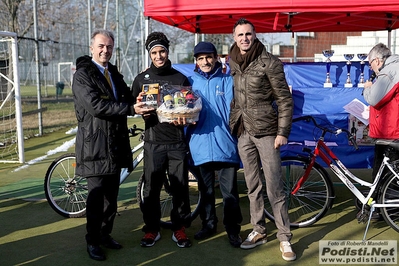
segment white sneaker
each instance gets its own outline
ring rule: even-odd
[[[240,246],[240,248],[245,249],[250,249],[267,242],[267,236],[266,234],[262,234],[255,231],[252,231],[245,240]]]
[[[289,241],[281,241],[280,244],[280,250],[282,253],[282,258],[287,261],[292,261],[296,259],[296,255],[294,251],[292,249],[291,245]]]

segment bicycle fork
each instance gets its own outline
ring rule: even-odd
[[[308,152],[310,156],[310,161],[305,170],[305,172],[301,178],[298,181],[293,188],[291,192],[292,195],[295,195],[299,190],[302,186],[307,180],[312,169],[315,163],[317,155],[314,154],[310,149],[304,148],[303,150],[306,152]]]
[[[295,195],[302,186],[305,183],[309,176],[309,174],[313,167],[315,161],[315,157],[313,156],[309,164],[306,168],[304,175],[300,178],[293,188],[291,192],[292,195]]]

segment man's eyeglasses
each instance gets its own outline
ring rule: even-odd
[[[372,62],[378,58],[375,58],[370,61],[369,62],[369,67],[371,67]]]

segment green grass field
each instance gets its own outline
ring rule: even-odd
[[[37,86],[20,86],[21,95],[22,97],[37,98],[38,92]],[[47,87],[42,85],[40,89],[41,89],[41,97],[44,98],[51,98],[51,97],[55,98],[56,96],[56,87],[54,86],[47,86]],[[72,91],[70,87],[65,86],[61,96],[59,97],[72,96]]]
[[[60,153],[49,156],[40,162],[34,163],[23,169],[16,171],[20,165],[6,164],[0,165],[0,264],[5,266],[14,265],[96,265],[100,264],[88,258],[84,239],[85,231],[85,218],[64,218],[53,211],[45,199],[43,185],[45,172],[51,161],[60,155]],[[150,265],[154,266],[175,265],[215,265],[219,266],[229,265],[233,266],[284,265],[288,264],[281,257],[276,236],[277,231],[273,222],[267,221],[268,243],[249,250],[230,247],[223,226],[223,211],[220,191],[217,189],[216,209],[219,220],[217,235],[202,241],[197,241],[192,237],[201,227],[201,221],[198,217],[186,231],[193,244],[192,248],[184,249],[178,248],[172,240],[170,229],[161,229],[161,239],[152,248],[141,248],[139,243],[143,233],[141,229],[143,225],[141,212],[136,200],[136,190],[137,182],[142,170],[141,164],[122,185],[120,189],[118,213],[112,235],[125,247],[121,250],[105,250],[107,257],[106,265]],[[353,199],[342,186],[336,188],[337,195],[334,206],[320,221],[310,227],[293,229],[293,247],[297,254],[297,261],[288,263],[292,265],[319,265],[319,240],[362,240],[365,225],[356,223],[355,216],[356,212]],[[73,136],[66,135],[63,130],[46,135],[42,142],[37,142],[35,138],[27,141],[26,157],[32,160],[61,145]],[[240,201],[243,217],[241,236],[245,238],[252,228],[250,223],[249,206],[242,171],[239,171],[239,187]],[[383,222],[372,222],[367,237],[371,240],[397,240],[399,234],[391,229]],[[129,123],[137,123],[141,118],[132,118]]]

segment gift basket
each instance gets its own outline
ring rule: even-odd
[[[178,118],[186,120],[186,123],[193,123],[198,121],[200,112],[202,108],[202,101],[200,97],[192,91],[191,87],[174,85],[163,85],[160,90],[159,105],[157,111],[158,118],[160,122],[172,122],[178,119]]]

